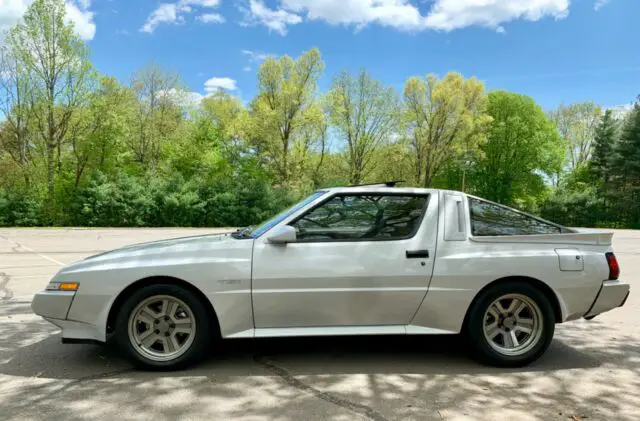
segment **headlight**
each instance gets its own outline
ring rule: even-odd
[[[47,285],[46,290],[53,291],[77,291],[78,287],[79,287],[79,283],[75,282],[51,282]]]

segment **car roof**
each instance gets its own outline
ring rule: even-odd
[[[461,192],[449,190],[427,188],[409,187],[389,187],[384,184],[377,185],[355,186],[333,187],[318,190],[334,193],[364,193],[409,194],[435,194],[441,191],[462,194]]]

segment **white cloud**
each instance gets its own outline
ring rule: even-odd
[[[191,109],[199,107],[201,103],[205,96],[197,92],[182,90],[184,89],[178,89],[172,88],[166,91],[159,91],[158,94],[160,96],[165,96],[177,105],[187,109]]]
[[[159,5],[157,9],[153,11],[141,29],[142,32],[152,33],[157,26],[163,23],[180,23],[184,22],[184,18],[178,14],[178,9],[176,4],[170,4],[164,3]]]
[[[13,26],[25,13],[31,1],[21,0],[0,0],[0,32],[7,30]]]
[[[225,18],[221,15],[217,13],[206,13],[208,14],[203,14],[197,17],[198,20],[204,23],[223,23],[225,22]]]
[[[258,64],[262,62],[268,58],[277,56],[275,54],[258,51],[245,50],[241,50],[241,53],[247,58],[248,64],[244,66],[242,70],[245,72],[251,72],[252,68],[251,64]]]
[[[256,62],[261,62],[267,59],[267,58],[275,56],[275,54],[270,53],[266,53],[258,51],[245,50],[241,50],[241,53],[246,56],[251,63]]]
[[[204,86],[207,93],[213,93],[219,89],[223,89],[233,91],[237,89],[237,84],[236,80],[226,77],[212,77],[205,82]]]
[[[596,0],[594,7],[594,11],[595,9],[597,11],[611,1],[609,0]]]
[[[70,0],[65,3],[66,13],[66,20],[73,23],[77,34],[84,40],[92,40],[96,32],[96,26],[93,20],[95,14],[90,11],[91,0]],[[24,14],[33,0],[0,0],[0,32],[7,30],[14,26]]]
[[[562,19],[568,15],[570,0],[430,0],[430,7],[418,8],[416,0],[278,0],[276,9],[271,9],[264,4],[262,0],[249,0],[249,7],[242,7],[245,17],[244,25],[261,24],[284,35],[288,26],[300,23],[302,19],[323,21],[333,25],[355,26],[358,30],[371,23],[403,30],[414,31],[431,29],[448,31],[471,26],[481,26],[503,31],[502,24],[519,19],[534,21],[547,17]]]
[[[423,27],[424,18],[417,7],[407,0],[281,0],[282,6],[287,9],[305,15],[310,20],[323,20],[331,24],[355,25],[359,28],[371,23],[376,23],[386,26],[409,29]],[[458,1],[463,4],[466,1]],[[472,3],[479,3],[476,0]]]
[[[260,0],[249,0],[249,10],[245,6],[241,9],[245,16],[243,23],[245,25],[263,25],[272,30],[277,32],[282,35],[286,35],[288,25],[295,25],[302,22],[302,17],[296,14],[280,8],[275,10],[269,8]]]
[[[183,0],[182,3],[191,5],[204,7],[213,8],[219,6],[221,2],[221,0]]]
[[[141,32],[152,33],[159,24],[180,24],[185,22],[184,14],[192,13],[194,7],[201,8],[214,8],[220,5],[221,0],[181,0],[175,3],[162,3],[150,14],[145,23],[140,30]],[[224,22],[224,18],[220,15],[216,13],[201,14],[198,19],[206,23],[219,23]]]
[[[70,2],[66,2],[66,9],[67,19],[73,22],[76,33],[84,40],[91,40],[94,38],[96,31],[96,26],[93,20],[94,13],[89,10],[90,4],[90,0],[80,0],[77,4]]]
[[[497,29],[501,24],[518,19],[523,19],[531,21],[536,21],[548,16],[558,19],[564,19],[569,14],[569,0],[495,0],[489,1],[467,0],[437,0],[424,21],[424,27],[448,31],[476,25]]]

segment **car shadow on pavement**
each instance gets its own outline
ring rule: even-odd
[[[521,372],[539,372],[597,367],[604,362],[620,362],[619,356],[631,352],[640,353],[640,348],[634,341],[601,347],[583,343],[568,345],[562,338],[568,338],[575,344],[580,336],[580,328],[567,324],[553,341],[548,351],[541,359],[526,367],[510,369],[485,366],[474,361],[466,352],[464,340],[455,335],[413,336],[324,337],[226,340],[215,344],[209,358],[192,368],[175,372],[163,372],[163,376],[198,375],[213,370],[220,370],[230,376],[252,375],[252,365],[260,372],[266,367],[282,364],[297,375],[350,374],[407,374],[430,375],[455,373],[470,374]],[[0,333],[0,374],[16,376],[74,380],[107,376],[126,376],[134,370],[122,357],[114,345],[61,345],[59,334],[46,322],[36,319],[29,322],[5,322]],[[26,307],[17,304],[13,310],[6,307],[0,315],[22,314]]]
[[[632,338],[597,335],[606,331],[606,325],[596,321],[561,325],[548,352],[534,364],[524,368],[506,369],[482,366],[467,357],[462,340],[454,336],[409,337],[399,336],[234,340],[225,341],[200,365],[184,371],[151,373],[132,369],[113,346],[62,345],[58,334],[49,324],[33,317],[21,320],[19,310],[13,311],[5,308],[8,320],[3,321],[0,333],[0,376],[5,376],[5,386],[0,387],[0,406],[5,414],[21,414],[14,419],[53,419],[57,413],[65,419],[87,419],[120,412],[145,414],[144,419],[223,419],[308,420],[308,411],[328,411],[325,419],[339,419],[346,412],[353,415],[350,419],[370,419],[378,421],[417,419],[436,420],[474,415],[466,419],[491,419],[501,413],[500,419],[550,419],[554,413],[559,419],[567,419],[567,414],[577,414],[595,419],[637,420],[626,410],[637,405],[634,395],[624,391],[640,390],[640,346]],[[60,398],[74,399],[73,405],[60,408]],[[580,386],[589,382],[595,384],[581,391]]]

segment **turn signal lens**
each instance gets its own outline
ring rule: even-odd
[[[606,258],[608,263],[609,269],[609,280],[617,280],[620,274],[620,269],[619,265],[615,256],[612,252],[608,252],[607,254],[606,252]]]
[[[47,290],[60,291],[77,291],[78,287],[79,287],[79,283],[73,282],[52,282],[47,285]]]
[[[78,283],[60,283],[59,285],[59,289],[65,291],[75,291],[78,289],[79,285]]]

